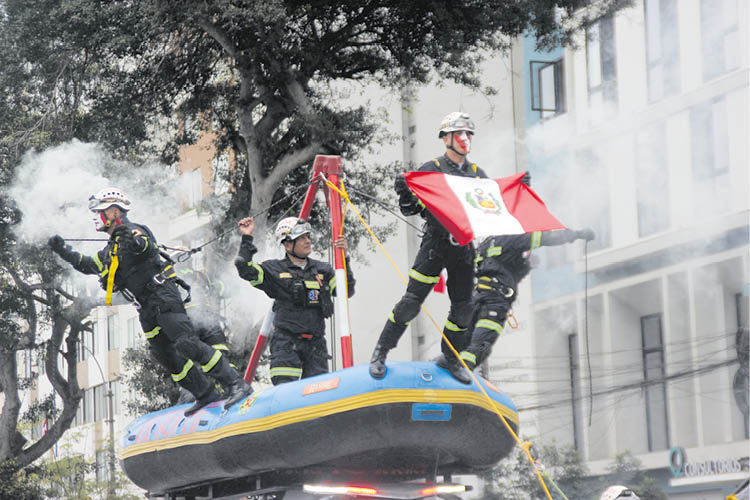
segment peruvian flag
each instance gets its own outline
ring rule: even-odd
[[[434,172],[408,172],[404,174],[409,187],[431,212],[455,238],[460,245],[464,245],[479,237],[506,234],[520,234],[566,228],[547,209],[544,203],[533,190],[521,182],[524,173],[493,180],[463,177]]]

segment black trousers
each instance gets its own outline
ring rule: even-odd
[[[502,333],[508,313],[515,298],[515,293],[511,298],[507,297],[500,291],[485,291],[475,294],[472,321],[473,326],[469,346],[459,354],[471,369],[483,362],[490,354],[494,344]]]
[[[153,291],[141,305],[139,319],[145,336],[149,343],[149,349],[156,359],[171,372],[173,380],[199,399],[210,391],[212,386],[206,375],[211,375],[224,385],[230,385],[239,375],[229,367],[228,362],[221,353],[199,339],[186,312],[176,285],[170,282],[166,282]]]
[[[474,277],[473,261],[475,253],[472,245],[459,246],[452,244],[447,234],[441,231],[428,231],[423,238],[413,266],[409,273],[409,279],[406,292],[395,306],[380,335],[379,344],[388,350],[395,347],[410,321],[418,314],[422,304],[437,282],[443,269],[447,270],[447,289],[450,300],[450,310],[442,332],[459,352],[469,341],[468,329],[471,313],[471,299]],[[446,341],[441,340],[441,351],[447,355],[452,355]]]
[[[272,383],[276,385],[297,380],[328,372],[329,370],[328,364],[329,356],[325,337],[321,335],[314,335],[310,337],[305,337],[298,334],[293,334],[280,330],[275,330],[270,341],[270,351],[271,357],[270,372]]]

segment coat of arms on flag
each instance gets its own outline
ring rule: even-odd
[[[464,245],[479,237],[507,234],[518,234],[566,228],[547,209],[544,203],[530,187],[521,182],[524,173],[498,179],[485,179],[456,176],[435,172],[406,172],[404,176],[409,187],[431,212],[455,238],[460,245]]]

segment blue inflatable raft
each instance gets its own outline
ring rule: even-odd
[[[518,419],[516,407],[504,393],[479,377],[492,403],[480,391],[476,384],[466,385],[457,382],[444,370],[429,362],[389,362],[385,379],[375,380],[369,374],[366,364],[258,391],[225,412],[218,402],[187,418],[183,414],[186,404],[139,417],[127,427],[121,441],[120,457],[124,471],[135,484],[151,492],[164,492],[188,486],[245,477],[267,471],[300,470],[312,478],[358,477],[406,480],[444,473],[474,473],[491,468],[511,451],[515,441],[493,407],[497,409],[517,433]]]

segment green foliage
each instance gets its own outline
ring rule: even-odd
[[[175,405],[180,395],[177,385],[172,382],[170,372],[158,363],[150,353],[147,344],[141,342],[134,348],[127,348],[123,357],[124,375],[124,383],[128,387],[130,396],[125,402],[126,407],[129,413],[137,416],[156,411]],[[243,374],[251,352],[247,346],[239,348],[228,341],[229,352],[228,356],[231,363]],[[265,356],[261,358],[260,364],[267,364],[268,360]]]
[[[626,485],[637,493],[641,500],[666,500],[666,494],[656,486],[655,480],[640,468],[640,462],[627,452],[617,456],[615,461],[609,469],[609,473],[603,476],[591,476],[586,464],[576,450],[568,446],[558,447],[553,443],[536,447],[543,478],[554,499],[563,499],[557,488],[570,500],[597,500],[602,492],[609,486],[616,484]],[[534,500],[544,500],[548,498],[524,451],[518,449],[483,477],[485,485],[482,495],[482,499],[505,500],[527,499]]]

